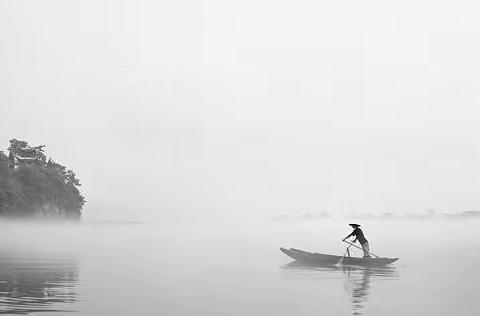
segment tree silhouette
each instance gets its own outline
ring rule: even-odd
[[[8,217],[47,216],[52,217],[79,218],[83,207],[86,201],[78,189],[81,185],[74,172],[49,157],[48,161],[43,151],[44,146],[31,147],[26,141],[11,139],[9,149],[9,156],[0,151],[0,215]],[[12,165],[12,156],[15,160]]]

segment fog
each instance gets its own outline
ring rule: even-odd
[[[480,24],[478,3],[422,0],[393,3],[367,1],[180,0],[176,1],[132,0],[0,0],[0,150],[5,151],[12,137],[36,145],[46,145],[45,154],[75,171],[87,200],[81,222],[0,220],[0,314],[154,315],[419,315],[472,315],[478,308],[478,212],[480,205],[480,130],[479,123]],[[351,231],[347,223],[360,222],[374,254],[400,260],[382,270],[343,265],[310,267],[295,265],[277,247],[293,247],[307,251],[341,256],[346,251],[341,239]]]
[[[154,221],[183,221],[239,217],[264,218],[277,214],[327,211],[342,216],[364,212],[421,213],[428,209],[459,211],[479,208],[479,163],[478,92],[480,44],[475,39],[480,27],[475,2],[403,1],[400,5],[374,1],[317,2],[259,1],[5,1],[0,2],[0,145],[5,150],[11,138],[25,139],[32,144],[47,144],[46,153],[76,171],[87,199],[84,218]]]
[[[340,241],[350,230],[343,220],[327,220],[311,223],[278,223],[263,221],[241,221],[236,225],[220,225],[203,223],[170,225],[150,224],[126,224],[85,220],[81,223],[62,223],[48,224],[17,222],[0,222],[0,313],[15,314],[49,314],[54,312],[58,315],[122,315],[145,314],[186,315],[312,315],[403,315],[410,314],[433,315],[469,315],[480,306],[477,297],[478,277],[474,272],[478,264],[478,222],[433,222],[363,221],[362,226],[374,253],[386,257],[400,257],[399,261],[389,267],[378,269],[344,266],[312,267],[295,265],[278,250],[278,246],[291,247],[331,254],[342,255],[346,248]],[[361,256],[361,251],[352,249],[352,256]]]

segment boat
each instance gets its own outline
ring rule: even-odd
[[[314,266],[317,265],[337,265],[335,264],[350,265],[362,266],[371,267],[380,267],[388,265],[398,260],[399,258],[372,258],[355,257],[332,255],[318,253],[314,253],[308,252],[293,248],[288,249],[280,247],[280,250],[285,254],[300,263]]]

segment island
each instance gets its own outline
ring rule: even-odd
[[[74,172],[51,158],[47,158],[44,151],[45,146],[31,146],[24,140],[11,139],[7,155],[4,151],[0,151],[0,217],[7,218],[38,218],[61,219],[72,219],[77,220],[81,218],[81,212],[86,201],[78,189],[81,185]]]

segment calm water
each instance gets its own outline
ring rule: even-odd
[[[180,225],[130,224],[99,222],[86,222],[79,224],[46,224],[0,223],[0,314],[109,315],[363,315],[474,315],[480,308],[479,292],[480,282],[480,237],[477,222],[467,221],[448,222],[379,221],[363,222],[373,252],[388,257],[401,257],[400,261],[388,268],[371,270],[352,267],[328,267],[308,268],[296,265],[278,250],[278,246],[295,247],[302,249],[333,254],[343,254],[344,247],[340,240],[350,231],[345,222],[335,221],[304,223],[277,223],[268,221],[255,224],[240,222],[235,223]]]

